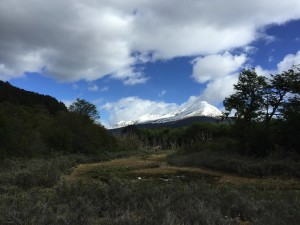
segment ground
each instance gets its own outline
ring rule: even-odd
[[[297,179],[288,179],[267,177],[261,178],[245,177],[220,171],[217,171],[205,168],[182,167],[170,166],[167,162],[166,158],[168,154],[173,153],[170,151],[165,152],[161,152],[144,156],[133,156],[126,158],[117,159],[106,162],[102,162],[89,164],[80,164],[75,167],[70,175],[63,177],[68,181],[73,181],[83,179],[96,179],[105,180],[112,177],[136,180],[157,179],[167,182],[172,182],[178,180],[185,181],[201,179],[214,180],[214,183],[221,185],[252,185],[258,188],[277,189],[300,189],[300,181]]]

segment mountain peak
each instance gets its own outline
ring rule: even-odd
[[[181,120],[184,119],[191,117],[205,116],[206,117],[219,117],[223,114],[222,113],[219,109],[205,101],[199,101],[196,100],[182,105],[176,110],[165,114],[160,115],[154,114],[149,114],[149,113],[141,116],[134,120],[128,121],[121,121],[115,125],[115,128],[119,128],[134,124],[157,123],[164,123]]]

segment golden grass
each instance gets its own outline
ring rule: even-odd
[[[97,163],[89,164],[81,164],[74,168],[72,173],[64,178],[67,180],[72,181],[80,179],[88,179],[92,177],[97,180],[97,175],[110,177],[111,176],[116,176],[125,178],[129,178],[133,176],[149,177],[170,176],[179,174],[183,174],[186,176],[190,176],[192,179],[205,176],[211,177],[215,177],[215,181],[220,185],[252,185],[260,188],[281,189],[300,189],[300,181],[297,179],[289,180],[266,178],[250,178],[224,172],[211,170],[204,168],[180,167],[169,166],[166,161],[167,153],[159,153],[157,154],[152,154],[145,157],[135,156]]]
[[[74,168],[72,173],[64,178],[69,181],[79,179],[84,179],[88,177],[87,175],[92,172],[95,171],[101,171],[106,170],[112,168],[124,168],[124,170],[127,168],[133,168],[140,169],[157,167],[160,165],[159,162],[161,159],[165,157],[165,155],[161,154],[157,155],[151,155],[144,159],[141,157],[134,156],[126,158],[117,159],[105,162],[96,163],[88,164],[80,164],[75,168]]]

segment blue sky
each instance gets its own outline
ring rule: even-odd
[[[196,99],[206,101],[222,109],[222,100],[233,92],[232,86],[237,80],[237,75],[242,68],[254,67],[261,76],[280,72],[300,63],[300,1],[296,0],[281,1],[277,0],[247,0],[243,1],[233,0],[221,1],[189,0],[183,1],[167,0],[163,1],[155,0],[98,0],[55,0],[51,1],[19,0],[1,0],[0,5],[0,79],[24,89],[53,96],[68,105],[77,98],[83,98],[95,104],[100,112],[102,123],[109,128],[121,120],[131,120],[146,113],[159,114],[171,111],[188,102]]]

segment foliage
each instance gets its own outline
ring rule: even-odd
[[[69,180],[57,179],[63,174],[68,173],[68,169],[74,165],[74,158],[58,155],[50,159],[18,160],[6,159],[2,164],[0,176],[0,224],[6,225],[11,224],[41,225],[52,224],[92,225],[109,224],[119,225],[124,224],[184,224],[188,225],[197,224],[213,225],[220,224],[236,225],[241,224],[271,224],[278,225],[287,223],[291,225],[298,224],[300,216],[299,191],[293,188],[285,189],[277,188],[271,189],[268,185],[261,189],[251,185],[232,185],[228,184],[218,185],[211,179],[182,181],[175,182],[171,181],[167,182],[156,179],[135,180],[114,178],[109,178],[104,182],[97,179],[67,181]],[[41,174],[48,174],[45,179]]]
[[[52,97],[47,95],[43,95],[32,92],[26,91],[22,89],[17,88],[11,85],[10,83],[6,82],[0,81],[0,103],[7,102],[13,103],[13,104],[31,107],[39,108],[44,110],[51,114],[55,114],[60,111],[67,111],[66,107],[62,102],[58,102],[55,98]]]
[[[173,154],[168,157],[168,163],[173,166],[208,168],[220,171],[224,171],[237,174],[244,176],[257,177],[266,177],[270,176],[275,177],[293,177],[300,178],[300,156],[295,152],[288,153],[277,151],[276,153],[270,154],[267,157],[259,159],[240,155],[236,150],[237,146],[233,139],[224,139],[217,142],[205,143],[200,143]]]
[[[271,79],[269,79],[265,89],[264,97],[265,113],[265,121],[268,127],[271,121],[274,116],[281,118],[284,116],[283,113],[285,106],[289,101],[291,105],[291,100],[296,97],[300,95],[300,67],[294,66],[290,69],[279,74],[271,75]]]
[[[48,113],[38,107],[30,107],[6,102],[4,103],[0,103],[0,135],[1,146],[0,149],[0,158],[6,156],[10,157],[17,156],[34,157],[32,156],[46,155],[52,152],[63,152],[67,153],[76,152],[88,154],[98,154],[103,151],[111,150],[116,145],[114,137],[108,133],[106,129],[100,125],[96,124],[82,115],[65,111],[58,112],[54,115]]]
[[[234,87],[236,92],[228,97],[224,101],[224,106],[227,111],[226,115],[229,115],[232,110],[236,110],[235,117],[235,122],[232,127],[234,136],[240,142],[240,153],[263,157],[267,156],[270,152],[279,148],[283,148],[289,151],[295,151],[300,148],[299,142],[300,134],[297,126],[300,120],[299,102],[300,94],[300,66],[295,66],[287,71],[284,71],[280,74],[272,75],[268,78],[256,74],[255,70],[244,70],[240,73],[238,82]]]
[[[240,73],[238,83],[233,86],[236,92],[229,97],[225,98],[224,103],[225,109],[229,111],[235,108],[236,112],[235,114],[238,120],[242,120],[248,123],[258,118],[260,114],[262,108],[263,98],[263,90],[266,83],[265,78],[257,75],[254,69],[249,71],[249,70],[244,70]]]
[[[221,137],[225,137],[229,135],[228,124],[224,123],[207,123],[204,122],[200,123],[194,123],[189,126],[178,128],[161,128],[153,129],[137,128],[136,126],[132,125],[124,128],[122,132],[122,137],[129,139],[136,140],[135,143],[137,143],[137,139],[139,140],[141,148],[152,148],[171,149],[175,149],[187,147],[199,142],[208,142],[216,140]]]
[[[69,109],[70,112],[78,113],[79,114],[87,117],[94,121],[101,118],[100,117],[99,112],[98,112],[96,107],[94,104],[90,103],[83,99],[77,98],[76,101],[71,104],[68,109]]]

